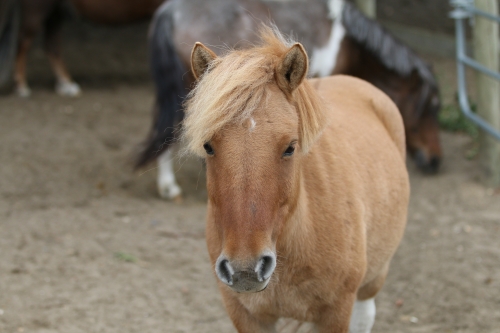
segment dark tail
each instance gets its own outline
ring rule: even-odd
[[[16,53],[20,20],[20,11],[21,9],[19,0],[7,0],[1,5],[0,12],[0,88],[9,81],[13,65],[13,61]]]
[[[157,9],[150,28],[150,38],[149,42],[150,62],[152,75],[156,88],[156,99],[153,114],[153,122],[149,136],[144,143],[136,161],[135,167],[139,168],[144,166],[158,157],[161,152],[165,151],[176,138],[176,129],[183,118],[182,104],[187,92],[186,86],[183,80],[183,75],[187,72],[175,50],[173,39],[173,23],[172,6],[169,1]]]

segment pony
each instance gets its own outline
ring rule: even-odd
[[[42,30],[44,34],[44,48],[56,77],[56,92],[61,95],[68,96],[78,96],[81,92],[79,85],[73,81],[62,59],[60,41],[60,34],[65,15],[70,12],[74,12],[89,20],[101,24],[114,25],[129,24],[150,18],[154,12],[164,0],[72,0],[68,2],[64,0],[5,0],[7,14],[4,18],[0,17],[0,58],[2,54],[9,55],[16,51],[14,77],[17,94],[22,97],[29,97],[31,92],[26,79],[26,61],[28,52],[37,33]],[[9,78],[13,60],[11,56],[5,56],[5,61],[0,68],[0,85],[4,84]],[[1,30],[3,24],[11,29]]]
[[[183,118],[182,103],[195,78],[188,72],[190,57],[190,45],[199,40],[207,45],[225,45],[213,50],[218,55],[229,47],[241,49],[249,47],[258,40],[256,32],[261,22],[275,24],[282,32],[295,36],[304,46],[311,56],[308,76],[321,77],[333,74],[345,74],[355,76],[372,83],[391,97],[400,110],[404,121],[408,150],[419,168],[428,174],[438,171],[442,155],[437,117],[440,106],[439,90],[431,68],[410,49],[387,32],[376,22],[362,15],[351,3],[341,0],[277,1],[256,0],[171,0],[160,7],[156,12],[152,22],[149,43],[152,75],[156,86],[156,100],[150,133],[142,145],[136,161],[136,168],[140,168],[159,158],[158,189],[163,198],[172,198],[180,195],[181,189],[174,179],[171,153],[169,146],[177,141],[176,128]]]
[[[287,41],[276,31],[264,27],[262,34],[262,45],[243,50],[234,50],[220,57],[201,43],[196,43],[192,52],[192,72],[198,81],[186,100],[186,117],[183,123],[183,135],[187,150],[203,158],[206,163],[208,199],[206,238],[209,255],[227,311],[238,333],[275,332],[275,323],[280,318],[289,318],[314,324],[318,332],[353,333],[369,333],[375,320],[375,296],[384,283],[391,259],[402,237],[406,222],[409,193],[409,181],[405,163],[405,142],[403,121],[396,106],[387,95],[369,83],[356,78],[342,75],[318,79],[306,79],[309,66],[307,53],[301,44]]]

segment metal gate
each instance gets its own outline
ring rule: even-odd
[[[466,41],[464,24],[465,20],[477,15],[500,23],[500,17],[488,13],[475,8],[473,0],[450,0],[450,4],[455,8],[449,16],[455,20],[456,34],[456,57],[457,63],[458,95],[460,108],[463,114],[482,129],[500,141],[500,132],[493,127],[481,117],[473,112],[470,106],[467,94],[467,85],[465,71],[465,66],[468,66],[500,81],[500,74],[487,68],[467,55],[466,50]]]

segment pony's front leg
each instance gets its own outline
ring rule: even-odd
[[[372,298],[365,300],[356,300],[351,317],[351,320],[349,328],[349,333],[370,333],[375,321],[376,309],[374,298]]]
[[[60,37],[63,20],[63,13],[62,5],[58,4],[49,16],[45,22],[45,27],[44,46],[57,80],[56,85],[56,91],[59,95],[64,96],[75,97],[81,95],[81,90],[79,85],[72,81],[71,77],[66,68],[61,55],[61,44]]]
[[[18,41],[14,72],[14,79],[15,81],[17,94],[21,97],[28,97],[31,95],[31,91],[28,85],[26,77],[26,65],[28,52],[36,35],[41,29],[46,18],[52,9],[55,1],[39,1],[35,2],[28,0],[21,0],[21,20]]]
[[[174,155],[172,151],[172,147],[169,147],[166,151],[161,154],[158,159],[158,174],[157,183],[159,194],[162,198],[177,201],[181,200],[181,188],[176,182],[174,171],[174,165],[173,161]]]
[[[33,41],[35,32],[39,29],[39,25],[34,23],[32,28],[32,26],[23,27],[21,31],[19,39],[17,52],[16,56],[14,74],[14,78],[16,86],[16,91],[19,96],[25,98],[31,96],[31,91],[27,83],[26,74],[26,69],[27,55]]]
[[[336,304],[332,306],[323,308],[320,314],[319,320],[316,324],[316,328],[318,333],[358,333],[357,331],[351,332],[350,328],[351,316],[356,297],[356,294],[350,294],[337,300]]]
[[[222,293],[226,309],[233,324],[239,333],[277,333],[275,326],[276,326],[277,318],[272,317],[258,318],[252,315],[235,297],[224,291]]]

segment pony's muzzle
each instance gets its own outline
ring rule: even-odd
[[[440,164],[441,164],[441,160],[440,156],[429,156],[425,151],[421,150],[417,150],[414,154],[414,159],[416,164],[420,170],[427,174],[434,174],[438,172]]]
[[[269,282],[270,278],[276,267],[276,256],[273,252],[267,251],[257,259],[257,260],[245,265],[242,264],[236,260],[230,260],[224,255],[219,256],[216,262],[215,268],[216,274],[221,281],[232,289],[237,292],[244,293],[258,292],[264,290]]]

